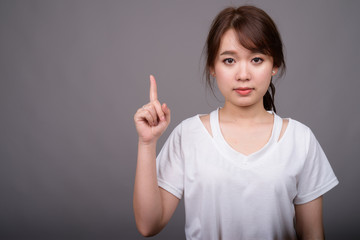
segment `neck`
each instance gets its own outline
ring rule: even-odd
[[[223,121],[240,122],[246,123],[262,122],[268,120],[271,115],[264,109],[262,101],[258,104],[250,106],[242,107],[236,106],[231,104],[227,102],[225,102],[224,107],[220,110],[221,112],[221,117]]]

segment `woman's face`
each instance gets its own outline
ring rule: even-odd
[[[263,107],[263,97],[268,89],[272,76],[275,75],[278,69],[273,67],[273,58],[270,56],[248,50],[239,43],[236,33],[233,29],[229,29],[222,37],[219,49],[212,72],[216,78],[218,87],[225,99],[225,107],[227,103],[233,105],[240,107],[259,106]],[[272,72],[274,69],[275,73]]]

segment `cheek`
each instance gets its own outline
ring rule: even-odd
[[[231,87],[234,82],[234,79],[232,74],[228,71],[217,71],[216,74],[216,82],[218,87],[221,92],[225,91]]]
[[[221,77],[216,77],[216,82],[217,86],[220,91],[220,92],[224,94],[224,90],[226,89],[227,84],[228,85],[226,82],[225,83]]]
[[[262,74],[261,78],[264,83],[266,83],[270,84],[271,79],[272,75],[267,73],[263,73],[265,74]]]
[[[229,71],[227,71],[223,68],[218,66],[215,66],[215,70],[216,76],[215,75],[216,80],[218,83],[226,81],[229,77]]]
[[[260,81],[258,82],[263,84],[266,89],[267,89],[270,84],[272,75],[271,74],[271,69],[266,68],[261,71],[258,71],[257,80]]]
[[[215,66],[216,77],[217,81],[225,82],[229,82],[233,80],[234,80],[234,70],[231,69],[225,66],[221,66]]]
[[[263,96],[266,94],[270,86],[271,78],[271,76],[266,76],[269,78],[265,81],[263,82],[265,83],[263,83],[260,91]]]
[[[267,89],[268,90],[271,80],[271,75],[264,75],[261,81],[261,83],[259,83],[259,85],[264,92],[266,93]]]

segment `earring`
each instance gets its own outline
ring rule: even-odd
[[[272,70],[272,73],[275,74],[275,70]]]

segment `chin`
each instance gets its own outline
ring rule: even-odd
[[[260,102],[262,107],[263,105],[261,99],[258,101],[252,98],[243,98],[241,99],[237,99],[233,101],[228,101],[230,104],[237,107],[246,108],[252,107],[260,104]]]
[[[239,103],[240,102],[234,103],[231,104],[237,107],[240,107],[245,108],[250,107],[254,105],[254,103],[248,102],[241,102]]]

